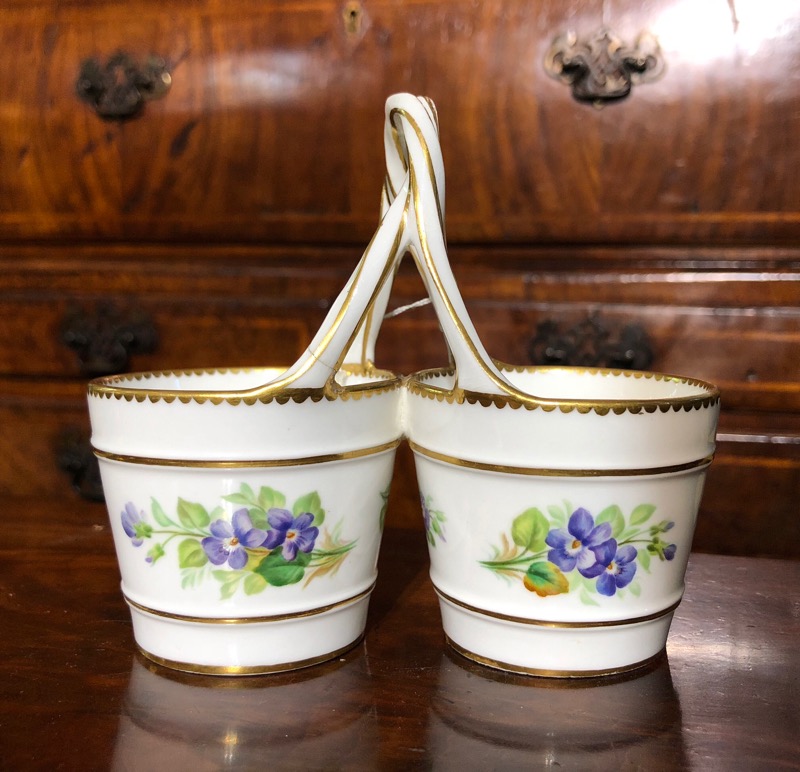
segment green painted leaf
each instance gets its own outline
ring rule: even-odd
[[[586,587],[582,587],[581,591],[579,596],[581,601],[584,605],[596,606],[600,605],[592,596]]]
[[[195,586],[201,581],[204,576],[205,572],[203,568],[190,567],[182,570],[181,573],[182,577],[181,586],[184,589]]]
[[[170,527],[176,524],[168,517],[159,503],[153,498],[151,498],[151,510],[154,520],[163,527]]]
[[[243,588],[246,595],[253,595],[262,592],[268,585],[265,579],[260,575],[255,573],[251,573],[244,579]]]
[[[257,503],[259,507],[266,511],[273,508],[285,509],[286,505],[286,500],[285,495],[267,486],[262,486],[259,492]]]
[[[629,585],[629,589],[632,594],[637,597],[641,595],[641,587],[639,582],[634,582]]]
[[[557,566],[549,562],[539,561],[530,565],[523,579],[524,585],[528,590],[542,597],[550,596],[569,592],[569,583],[566,577]]]
[[[221,584],[221,599],[227,599],[233,596],[237,589],[240,582],[245,573],[238,571],[232,571],[216,570],[211,573]]]
[[[617,539],[625,528],[625,520],[622,511],[618,505],[611,505],[602,511],[596,518],[596,524],[600,524],[606,522],[610,523],[612,530],[612,536]]]
[[[560,527],[564,527],[566,524],[569,516],[567,510],[555,505],[547,506],[547,510],[555,526]]]
[[[252,507],[248,510],[253,526],[265,530],[269,529],[268,517],[265,511],[259,507]]]
[[[142,539],[149,539],[153,534],[153,529],[151,525],[143,521],[140,521],[133,524],[133,526],[135,537]]]
[[[385,525],[385,520],[388,509],[390,490],[390,486],[387,486],[386,490],[380,493],[383,503],[381,509],[379,513],[379,526],[382,532]]]
[[[202,529],[209,525],[210,521],[210,516],[204,507],[198,503],[189,502],[179,497],[177,509],[178,516],[182,524],[188,528]]]
[[[630,517],[630,525],[639,525],[648,520],[656,509],[655,505],[649,504],[642,504],[635,507]]]
[[[512,524],[511,535],[515,544],[531,552],[538,552],[545,547],[545,539],[549,530],[549,522],[538,508],[530,508],[515,518]]]
[[[651,553],[646,549],[637,549],[637,555],[638,561],[642,567],[645,571],[649,571],[651,560]]]
[[[252,506],[254,503],[249,497],[245,496],[240,493],[235,493],[221,497],[225,500],[235,504],[248,506]]]
[[[296,517],[303,513],[311,513],[314,517],[313,524],[318,527],[323,523],[325,516],[325,511],[321,505],[321,500],[319,495],[315,490],[297,499],[293,506],[293,514]]]
[[[275,550],[265,557],[253,571],[260,575],[268,584],[276,586],[284,586],[296,583],[302,580],[305,572],[305,568],[311,560],[311,554],[298,552],[294,561],[288,561],[282,557],[282,547]]]
[[[202,547],[201,543],[197,539],[187,538],[182,541],[178,546],[178,553],[179,565],[181,568],[202,567],[207,563],[208,559],[206,554]]]
[[[147,553],[148,558],[151,564],[155,564],[157,560],[165,555],[165,551],[160,543],[156,543]]]

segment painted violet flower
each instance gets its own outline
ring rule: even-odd
[[[243,569],[247,562],[248,555],[245,548],[254,548],[262,545],[266,536],[265,530],[254,528],[247,509],[242,508],[233,513],[231,522],[220,519],[213,522],[210,527],[212,536],[204,538],[201,543],[204,550],[210,562],[215,565],[221,565],[227,562],[232,569]]]
[[[144,512],[137,512],[135,505],[131,502],[127,502],[121,516],[122,526],[126,534],[131,540],[133,546],[137,547],[142,545],[144,538],[149,538],[152,534],[152,527],[144,521]]]
[[[617,589],[625,588],[634,578],[636,571],[636,565],[637,549],[630,545],[625,545],[618,548],[616,540],[611,539],[594,549],[597,560],[595,564],[581,573],[588,578],[599,577],[596,585],[598,593],[609,597],[615,595]]]
[[[273,508],[268,511],[268,521],[271,527],[262,545],[271,550],[283,546],[282,555],[285,560],[292,561],[296,558],[298,551],[305,553],[311,552],[314,547],[315,541],[319,533],[319,529],[313,525],[314,515],[308,512],[302,513],[295,518],[289,510]]]
[[[612,528],[608,522],[595,526],[594,519],[586,509],[578,508],[570,517],[567,528],[553,529],[548,533],[544,543],[551,547],[547,559],[565,572],[578,568],[579,572],[585,576],[590,576],[585,572],[598,562],[594,549],[611,540]]]
[[[427,534],[431,528],[431,514],[429,509],[425,501],[425,497],[422,495],[420,495],[420,499],[422,511],[424,528],[424,529]]]

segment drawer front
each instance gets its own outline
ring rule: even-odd
[[[680,271],[616,271],[600,274],[580,267],[533,271],[498,261],[492,266],[459,265],[457,255],[453,262],[468,308],[483,343],[492,357],[514,364],[542,364],[655,370],[707,380],[721,387],[723,410],[756,410],[800,413],[800,282],[796,273],[742,273],[726,284],[716,273],[698,271],[689,275]],[[378,345],[379,358],[404,372],[414,368],[443,366],[449,359],[431,306],[410,310],[386,322]],[[407,265],[395,283],[395,304],[404,306],[423,296],[424,289]],[[410,350],[407,340],[416,341]]]
[[[330,303],[357,262],[359,251],[326,255],[299,250],[288,256],[267,250],[212,249],[210,256],[198,248],[169,249],[142,247],[65,249],[52,261],[51,252],[40,247],[14,247],[7,262],[0,261],[0,376],[79,378],[133,370],[230,366],[289,365],[305,349]]]
[[[6,77],[0,104],[0,239],[89,238],[171,240],[363,242],[374,229],[383,167],[381,132],[383,100],[395,90],[409,90],[433,97],[439,109],[448,175],[448,233],[452,242],[785,242],[796,237],[800,196],[797,93],[791,73],[800,52],[800,7],[792,3],[707,3],[701,12],[684,0],[657,0],[647,3],[618,0],[486,0],[482,3],[377,0],[257,3],[250,0],[204,4],[104,2],[69,4],[51,2],[13,3],[0,20],[0,66]],[[147,99],[133,119],[103,117],[77,93],[86,88],[85,61],[125,82],[127,70],[113,59],[117,51],[127,53],[133,70],[149,72],[151,58],[163,59],[171,82],[159,99]],[[615,58],[618,51],[656,51],[658,77],[634,73],[632,90],[624,98],[577,97],[552,66],[565,58],[569,39],[598,83],[614,81],[633,66]]]
[[[197,368],[223,366],[287,365],[294,361],[308,343],[315,317],[321,317],[319,309],[297,308],[283,309],[265,301],[205,300],[201,303],[191,297],[164,299],[130,296],[116,297],[112,295],[68,300],[43,297],[33,301],[0,300],[0,375],[91,377],[133,370]]]

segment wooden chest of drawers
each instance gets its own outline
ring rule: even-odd
[[[800,557],[800,153],[800,11],[783,4],[702,0],[553,0],[285,2],[128,3],[99,0],[70,3],[10,0],[0,16],[0,273],[0,491],[7,495],[61,497],[92,493],[83,387],[91,375],[129,369],[289,363],[303,349],[375,228],[382,175],[382,106],[386,95],[400,90],[429,95],[438,105],[448,177],[447,222],[453,267],[488,351],[506,361],[650,368],[713,380],[724,393],[719,452],[709,475],[695,546],[710,551]],[[404,371],[445,363],[446,352],[430,308],[418,308],[386,321],[379,345],[379,364]],[[397,276],[393,307],[421,298],[422,285],[409,264]],[[416,496],[409,455],[402,452],[393,496]]]

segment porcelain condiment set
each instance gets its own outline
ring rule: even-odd
[[[719,407],[719,390],[699,380],[654,373],[592,369],[506,366],[487,354],[473,326],[450,268],[444,236],[445,183],[436,109],[429,99],[398,93],[387,100],[384,134],[387,167],[380,224],[356,268],[303,356],[287,370],[263,369],[149,372],[96,379],[89,384],[89,415],[136,644],[145,656],[162,665],[190,672],[235,675],[286,671],[334,658],[362,638],[376,569],[396,449],[405,438],[414,452],[433,583],[440,602],[444,634],[455,651],[491,667],[543,676],[595,676],[635,669],[660,656],[680,597],[706,470],[713,455]],[[450,349],[454,366],[398,377],[373,365],[376,341],[398,263],[406,253],[414,257]]]

